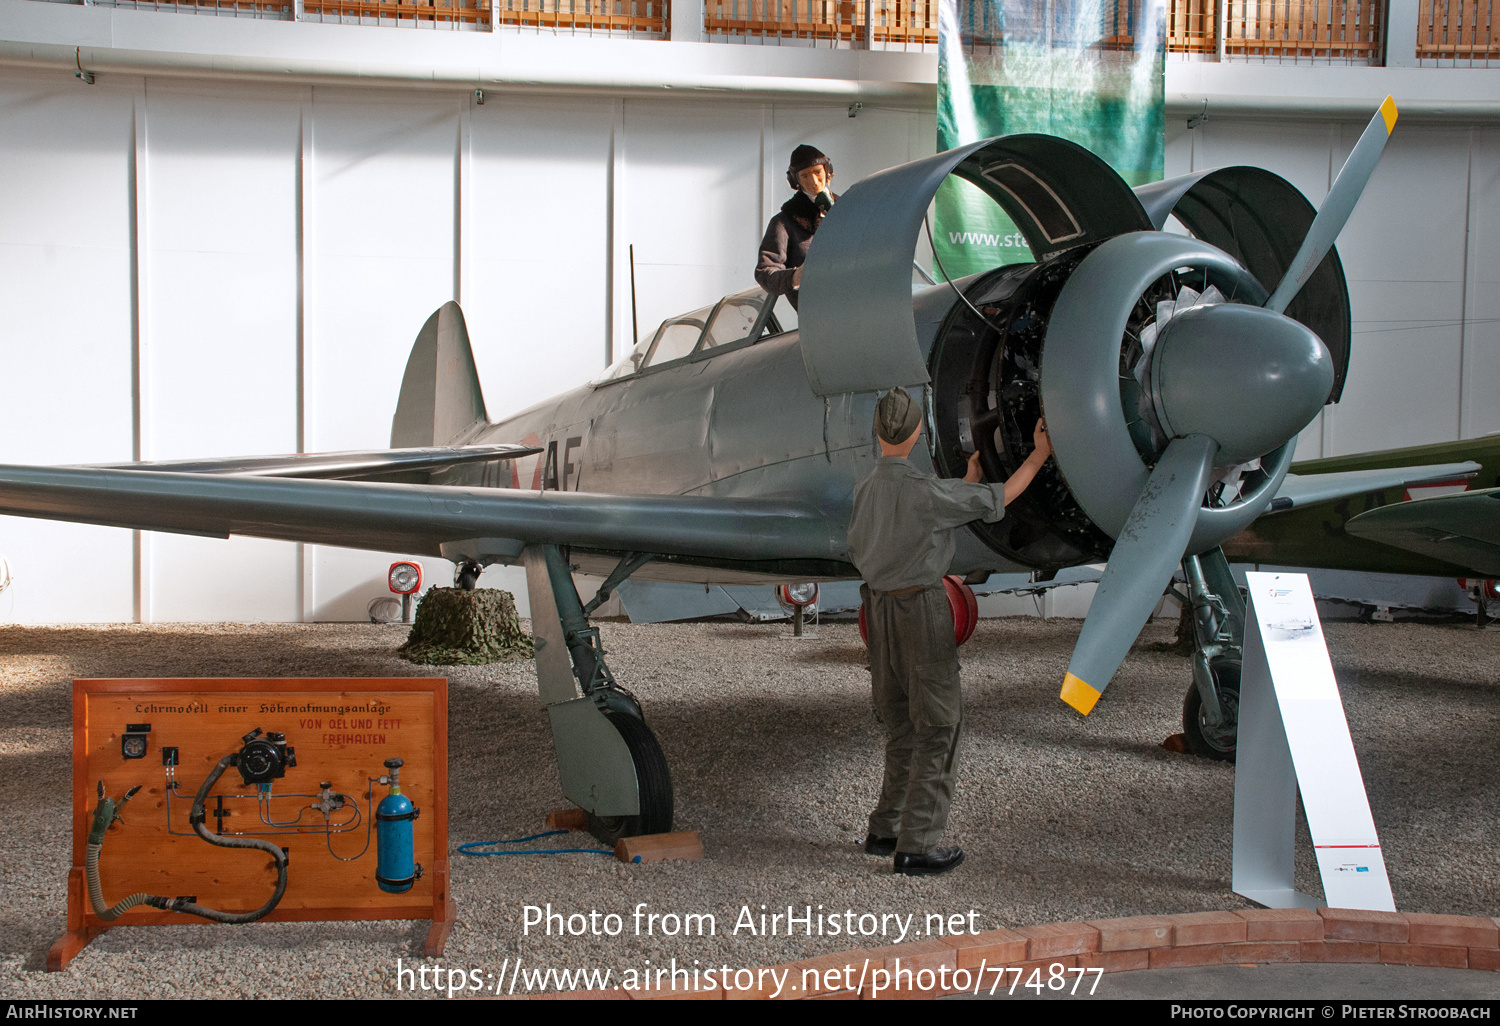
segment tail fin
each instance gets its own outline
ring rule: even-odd
[[[425,447],[452,444],[477,424],[488,422],[462,310],[457,303],[451,301],[444,304],[427,320],[416,339],[406,367],[392,428],[391,443],[392,448]]]

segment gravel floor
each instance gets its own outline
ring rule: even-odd
[[[478,860],[452,854],[459,919],[442,965],[497,974],[519,956],[527,967],[643,968],[646,962],[745,967],[867,946],[883,938],[757,936],[732,930],[743,906],[884,914],[975,913],[978,928],[1142,914],[1248,907],[1229,890],[1233,768],[1159,748],[1180,726],[1181,698],[1190,678],[1186,660],[1148,648],[1171,637],[1172,623],[1153,622],[1092,716],[1081,720],[1055,698],[1079,622],[1011,618],[982,621],[963,655],[967,710],[959,785],[948,834],[969,856],[960,870],[936,880],[899,877],[855,847],[878,784],[880,748],[856,626],[824,623],[819,640],[787,641],[785,624],[602,625],[613,669],[641,700],[674,770],[677,828],[699,830],[708,856],[701,862],[627,866],[597,854]],[[451,845],[536,832],[547,810],[563,806],[531,663],[430,670],[396,658],[405,628],[373,625],[154,625],[0,628],[0,828],[8,849],[0,867],[0,994],[9,997],[374,997],[396,993],[395,961],[420,962],[425,923],[197,925],[112,930],[93,942],[63,974],[44,974],[45,951],[63,929],[69,857],[70,679],[83,676],[374,676],[449,674]],[[1329,624],[1326,629],[1398,904],[1405,911],[1495,915],[1500,909],[1500,744],[1500,686],[1495,671],[1500,631],[1460,626]],[[522,936],[523,906],[549,904],[562,913],[614,912],[626,917],[621,936]],[[629,915],[641,902],[660,913],[713,913],[718,924],[713,937],[634,936]],[[1305,829],[1298,853],[1298,887],[1320,894]]]

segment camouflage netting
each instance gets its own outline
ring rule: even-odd
[[[469,665],[527,660],[533,657],[533,642],[520,626],[513,596],[508,592],[496,589],[433,588],[424,595],[417,609],[409,637],[397,653],[410,662],[431,665]]]

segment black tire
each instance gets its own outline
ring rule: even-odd
[[[1210,731],[1205,726],[1201,698],[1195,685],[1190,686],[1183,702],[1183,724],[1186,747],[1192,753],[1199,756],[1233,763],[1236,757],[1238,702],[1242,665],[1238,658],[1222,658],[1210,661],[1209,668],[1215,679],[1226,717],[1227,723],[1219,729]]]
[[[623,837],[671,832],[674,802],[670,774],[664,754],[652,731],[641,719],[624,712],[606,712],[606,716],[625,741],[635,767],[638,782],[640,813],[634,816],[608,817],[588,816],[588,831],[603,843],[611,845]]]

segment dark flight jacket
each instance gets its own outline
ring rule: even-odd
[[[755,273],[755,281],[768,292],[787,297],[793,308],[797,309],[798,292],[792,286],[795,270],[803,265],[809,247],[823,216],[814,201],[799,190],[770,221],[761,243],[758,264]]]

